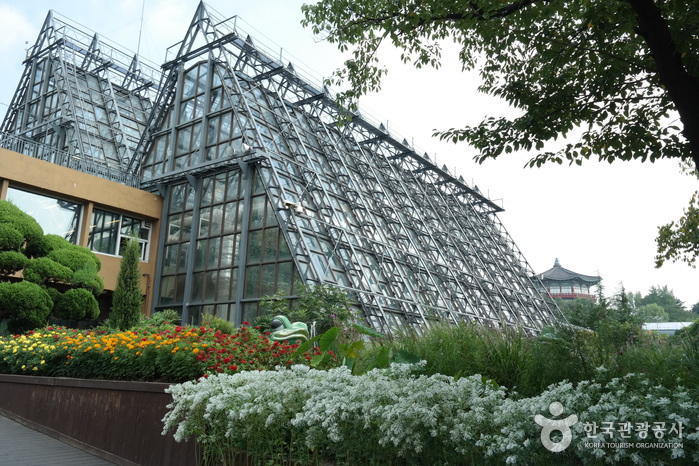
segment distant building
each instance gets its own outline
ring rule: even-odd
[[[648,331],[653,331],[659,333],[663,333],[669,335],[673,335],[677,331],[684,328],[688,327],[695,322],[658,322],[656,323],[647,323],[643,324],[643,330]]]
[[[553,267],[537,276],[541,281],[546,291],[550,294],[552,298],[558,298],[567,300],[571,300],[579,298],[585,299],[596,300],[595,295],[591,293],[590,288],[596,285],[600,282],[600,277],[581,274],[564,268],[560,264],[557,257]]]

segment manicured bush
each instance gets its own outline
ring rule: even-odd
[[[28,241],[26,248],[26,254],[30,257],[44,257],[49,255],[52,251],[73,246],[70,242],[61,236],[53,234],[46,234],[41,237]]]
[[[19,251],[20,247],[24,242],[23,234],[10,224],[6,223],[0,223],[0,251],[10,250],[15,251]]]
[[[94,296],[89,290],[82,288],[69,289],[61,295],[54,305],[53,312],[58,318],[68,320],[96,319],[99,315],[99,308],[98,303]]]
[[[69,283],[73,275],[73,271],[67,267],[58,263],[47,257],[40,257],[30,261],[24,269],[23,274],[25,279],[35,284],[42,285],[59,282],[62,283]]]
[[[69,268],[74,272],[82,268],[86,263],[91,262],[98,272],[101,267],[101,262],[94,253],[87,248],[73,245],[68,247],[56,249],[50,252],[47,257],[64,266]]]
[[[23,237],[26,241],[30,241],[39,238],[44,234],[42,228],[34,218],[24,212],[9,201],[0,200],[0,223],[11,224]]]
[[[87,261],[83,266],[74,272],[71,281],[72,285],[78,287],[87,289],[96,296],[99,296],[104,290],[104,280],[99,276],[93,261]]]
[[[19,252],[15,251],[0,251],[0,274],[12,274],[24,268],[28,264],[29,260],[25,255]]]
[[[44,326],[54,304],[46,291],[36,284],[26,281],[16,283],[4,282],[0,282],[0,321],[4,318],[10,318],[8,329],[13,332],[22,332],[31,329]]]

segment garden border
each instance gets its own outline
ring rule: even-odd
[[[177,443],[171,435],[161,435],[163,425],[162,420],[173,397],[165,392],[170,383],[114,381],[0,374],[0,412],[7,417],[90,453],[120,465],[165,466],[188,466],[196,462],[194,441]]]

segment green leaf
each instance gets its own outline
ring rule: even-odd
[[[383,338],[386,336],[385,335],[369,327],[356,323],[354,323],[353,326],[359,333],[369,336],[377,338]]]
[[[317,335],[314,337],[306,341],[297,347],[292,354],[294,355],[301,354],[312,349],[317,341],[325,334],[320,334],[322,335]]]
[[[320,336],[319,344],[319,348],[323,351],[328,351],[332,346],[337,339],[340,333],[340,328],[336,327],[332,327]]]
[[[395,355],[393,359],[396,363],[415,364],[421,361],[419,356],[409,351],[405,350],[399,350]]]
[[[387,346],[383,346],[379,352],[376,356],[374,366],[381,368],[385,368],[389,366],[391,360],[392,352],[391,348]]]

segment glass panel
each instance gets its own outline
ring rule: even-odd
[[[200,238],[204,237],[209,236],[210,220],[211,208],[202,208],[200,212],[199,226],[198,237]]]
[[[230,202],[225,205],[223,232],[225,233],[229,233],[237,231],[241,228],[237,219],[237,210],[238,202]]]
[[[171,304],[175,302],[175,285],[176,283],[175,276],[163,276],[161,280],[160,287],[160,297],[159,304],[164,305]]]
[[[258,307],[258,303],[255,302],[251,303],[245,303],[243,309],[243,314],[242,318],[244,322],[252,322],[259,314]]]
[[[116,247],[119,234],[119,222],[120,216],[100,209],[93,209],[89,235],[88,240],[88,247],[93,251],[112,255],[116,253]]]
[[[193,274],[192,289],[192,301],[196,302],[201,301],[204,293],[205,283],[205,279],[206,273],[202,272]]]
[[[266,213],[265,226],[267,227],[274,226],[278,225],[278,224],[274,210],[268,199],[266,203]]]
[[[262,266],[261,271],[261,296],[268,296],[274,294],[276,290],[275,287],[275,282],[276,264],[267,264]]]
[[[266,201],[265,197],[261,196],[252,198],[252,202],[250,218],[250,228],[253,229],[262,228],[264,224],[264,209]]]
[[[208,268],[218,268],[219,252],[219,238],[213,238],[209,240],[208,251],[208,258],[206,266]]]
[[[7,192],[7,200],[12,201],[15,205],[35,219],[43,229],[45,234],[55,234],[68,240],[73,244],[77,244],[80,215],[82,206],[76,203],[29,192],[13,188],[9,188]]]
[[[254,297],[259,297],[259,288],[260,283],[259,276],[260,266],[249,266],[246,270],[245,289],[244,298]]]
[[[235,244],[233,235],[232,235],[222,237],[222,243],[220,253],[220,267],[222,268],[231,267],[233,263],[233,257],[235,253]]]
[[[231,269],[225,269],[219,271],[218,279],[216,289],[216,299],[221,300],[225,300],[229,299],[230,288],[231,280]]]
[[[270,228],[265,230],[264,231],[264,239],[262,255],[262,261],[266,262],[275,261],[277,254],[278,244],[279,228]]]
[[[211,145],[217,142],[218,127],[219,117],[214,117],[209,119],[208,125],[207,138],[207,145]]]
[[[240,198],[238,192],[239,188],[240,172],[236,172],[234,173],[229,173],[228,185],[227,190],[227,194],[226,196],[227,200],[232,200]]]
[[[184,273],[186,269],[188,251],[189,247],[189,243],[185,243],[180,245],[179,260],[178,258],[177,273]]]
[[[249,233],[248,248],[248,263],[256,263],[260,262],[261,257],[262,241],[262,231],[254,231]]]
[[[285,238],[282,235],[279,242],[279,259],[280,261],[284,260],[288,260],[292,257],[287,243]]]
[[[177,265],[179,249],[179,245],[171,245],[165,247],[164,253],[163,264],[163,274],[175,273]]]
[[[214,196],[213,203],[220,203],[224,201],[226,189],[226,173],[223,173],[216,175],[215,180]]]
[[[221,233],[221,229],[223,221],[223,205],[217,205],[212,208],[211,217],[211,223],[209,231],[209,236],[219,236]]]
[[[183,98],[193,97],[195,93],[196,80],[197,68],[195,67],[187,72],[184,77],[183,88]]]
[[[194,270],[202,270],[206,262],[206,254],[208,249],[207,245],[208,241],[209,240],[204,239],[197,241],[195,257]]]
[[[278,273],[276,290],[280,291],[283,295],[289,295],[291,290],[292,270],[292,262],[287,262],[283,263],[278,263]]]

